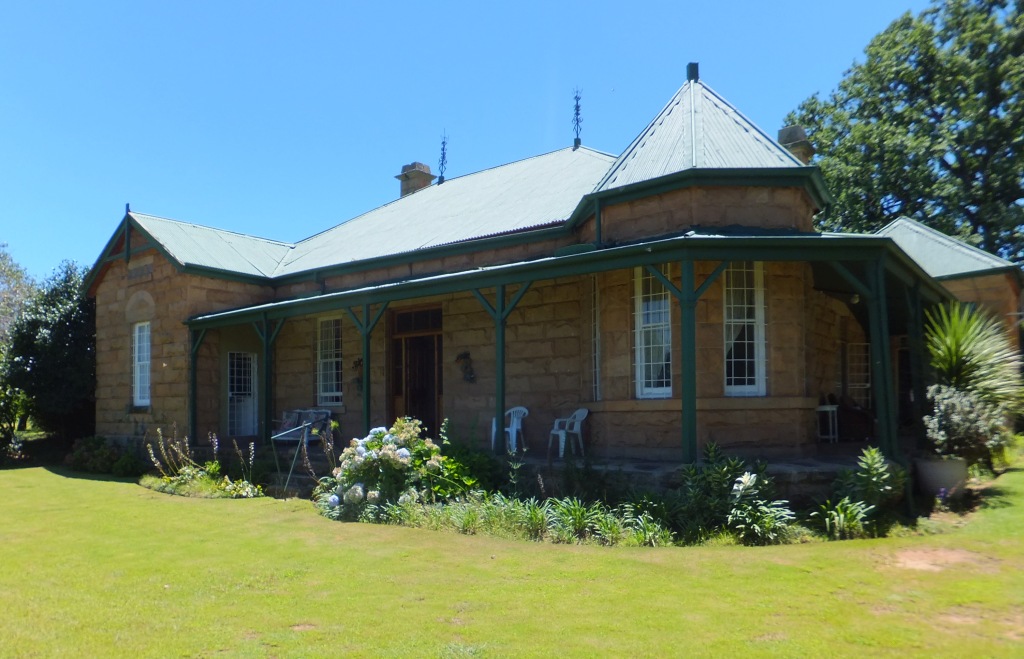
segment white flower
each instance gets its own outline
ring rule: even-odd
[[[336,494],[332,494],[328,499],[328,504],[331,509],[336,508],[340,502],[339,498]]]
[[[411,456],[411,452],[406,448],[399,448],[396,453],[399,459],[405,462],[409,460]]]
[[[372,504],[376,504],[380,499],[380,495],[379,491],[375,490],[370,490],[366,495],[366,499],[368,503]]]
[[[360,445],[356,447],[356,454],[360,457],[365,457],[367,451],[365,447],[366,446]]]
[[[359,504],[364,500],[365,496],[364,487],[362,483],[357,483],[350,488],[345,492],[344,497],[345,502],[349,504]]]

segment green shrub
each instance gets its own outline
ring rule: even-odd
[[[110,473],[115,476],[120,477],[137,477],[142,475],[146,470],[146,466],[131,452],[125,451],[111,466]]]
[[[977,399],[994,408],[1008,409],[1013,412],[1019,411],[1024,393],[1021,377],[1022,365],[1020,355],[1011,343],[1001,320],[970,304],[955,301],[947,307],[938,307],[934,313],[927,312],[926,343],[938,384],[973,394]]]
[[[648,513],[644,512],[637,514],[628,506],[623,509],[624,514],[622,518],[627,532],[626,539],[635,546],[647,546],[651,547],[666,546],[673,544],[674,538],[672,532],[664,527]]]
[[[588,505],[578,498],[551,499],[549,529],[553,538],[558,542],[569,543],[586,540],[591,536],[602,514],[599,504]]]
[[[907,479],[907,472],[902,468],[889,462],[878,448],[870,447],[863,450],[859,458],[855,469],[841,471],[834,485],[834,499],[840,502],[847,500],[849,505],[860,504],[866,509],[864,519],[860,520],[864,530],[877,537],[883,537],[888,534],[888,529],[898,521],[897,506],[903,497]],[[824,509],[833,508],[829,500],[817,512],[821,515]],[[822,528],[819,522],[816,527]]]
[[[809,521],[830,540],[842,540],[863,537],[865,533],[864,524],[874,507],[861,501],[853,500],[846,496],[834,504],[829,500],[819,506],[817,510],[811,512]]]
[[[971,466],[980,465],[994,472],[993,456],[1000,453],[1010,440],[1011,434],[1005,425],[1006,415],[1004,408],[985,402],[978,394],[941,385],[934,385],[928,389],[928,397],[933,403],[933,413],[924,417],[926,432],[936,451],[941,455],[961,457]]]
[[[788,507],[788,502],[782,500],[768,501],[762,498],[758,486],[758,475],[747,472],[736,479],[730,498],[732,507],[727,517],[728,526],[733,530],[744,545],[760,545],[779,544],[787,540],[789,523],[796,517]]]
[[[113,473],[113,467],[122,457],[121,450],[109,443],[107,439],[99,436],[81,438],[75,441],[71,451],[65,458],[65,465],[76,471],[91,473],[106,474]]]

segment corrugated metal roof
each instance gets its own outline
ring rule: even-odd
[[[270,277],[279,263],[293,247],[289,244],[188,223],[143,214],[132,211],[128,214],[141,228],[156,240],[169,255],[183,265],[198,266],[248,275]]]
[[[988,271],[1011,269],[1015,267],[1013,263],[955,239],[909,218],[902,217],[895,220],[878,231],[877,235],[891,238],[932,277],[937,278],[961,276],[971,274],[984,274]]]
[[[583,196],[590,192],[614,160],[612,156],[585,148],[567,148],[554,152],[448,180],[440,185],[432,185],[355,218],[301,242],[284,259],[273,274],[280,276],[501,234],[553,225],[567,220]]]
[[[608,190],[661,177],[690,169],[803,167],[801,162],[700,80],[686,82],[656,117],[622,154],[598,185],[595,191]]]

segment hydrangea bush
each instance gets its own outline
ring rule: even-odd
[[[386,506],[425,500],[443,500],[470,491],[477,482],[458,461],[442,455],[440,446],[431,439],[424,436],[421,421],[410,418],[399,418],[391,428],[375,427],[366,437],[353,439],[340,455],[339,464],[332,475],[321,479],[314,493],[314,500],[323,514],[334,519],[376,519]],[[445,424],[442,428],[441,443],[446,445]]]

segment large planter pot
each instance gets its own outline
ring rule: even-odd
[[[963,458],[948,457],[946,458],[919,458],[915,460],[918,487],[921,492],[928,496],[936,496],[940,491],[945,490],[947,494],[953,494],[961,490],[965,484],[968,476],[967,463]]]

